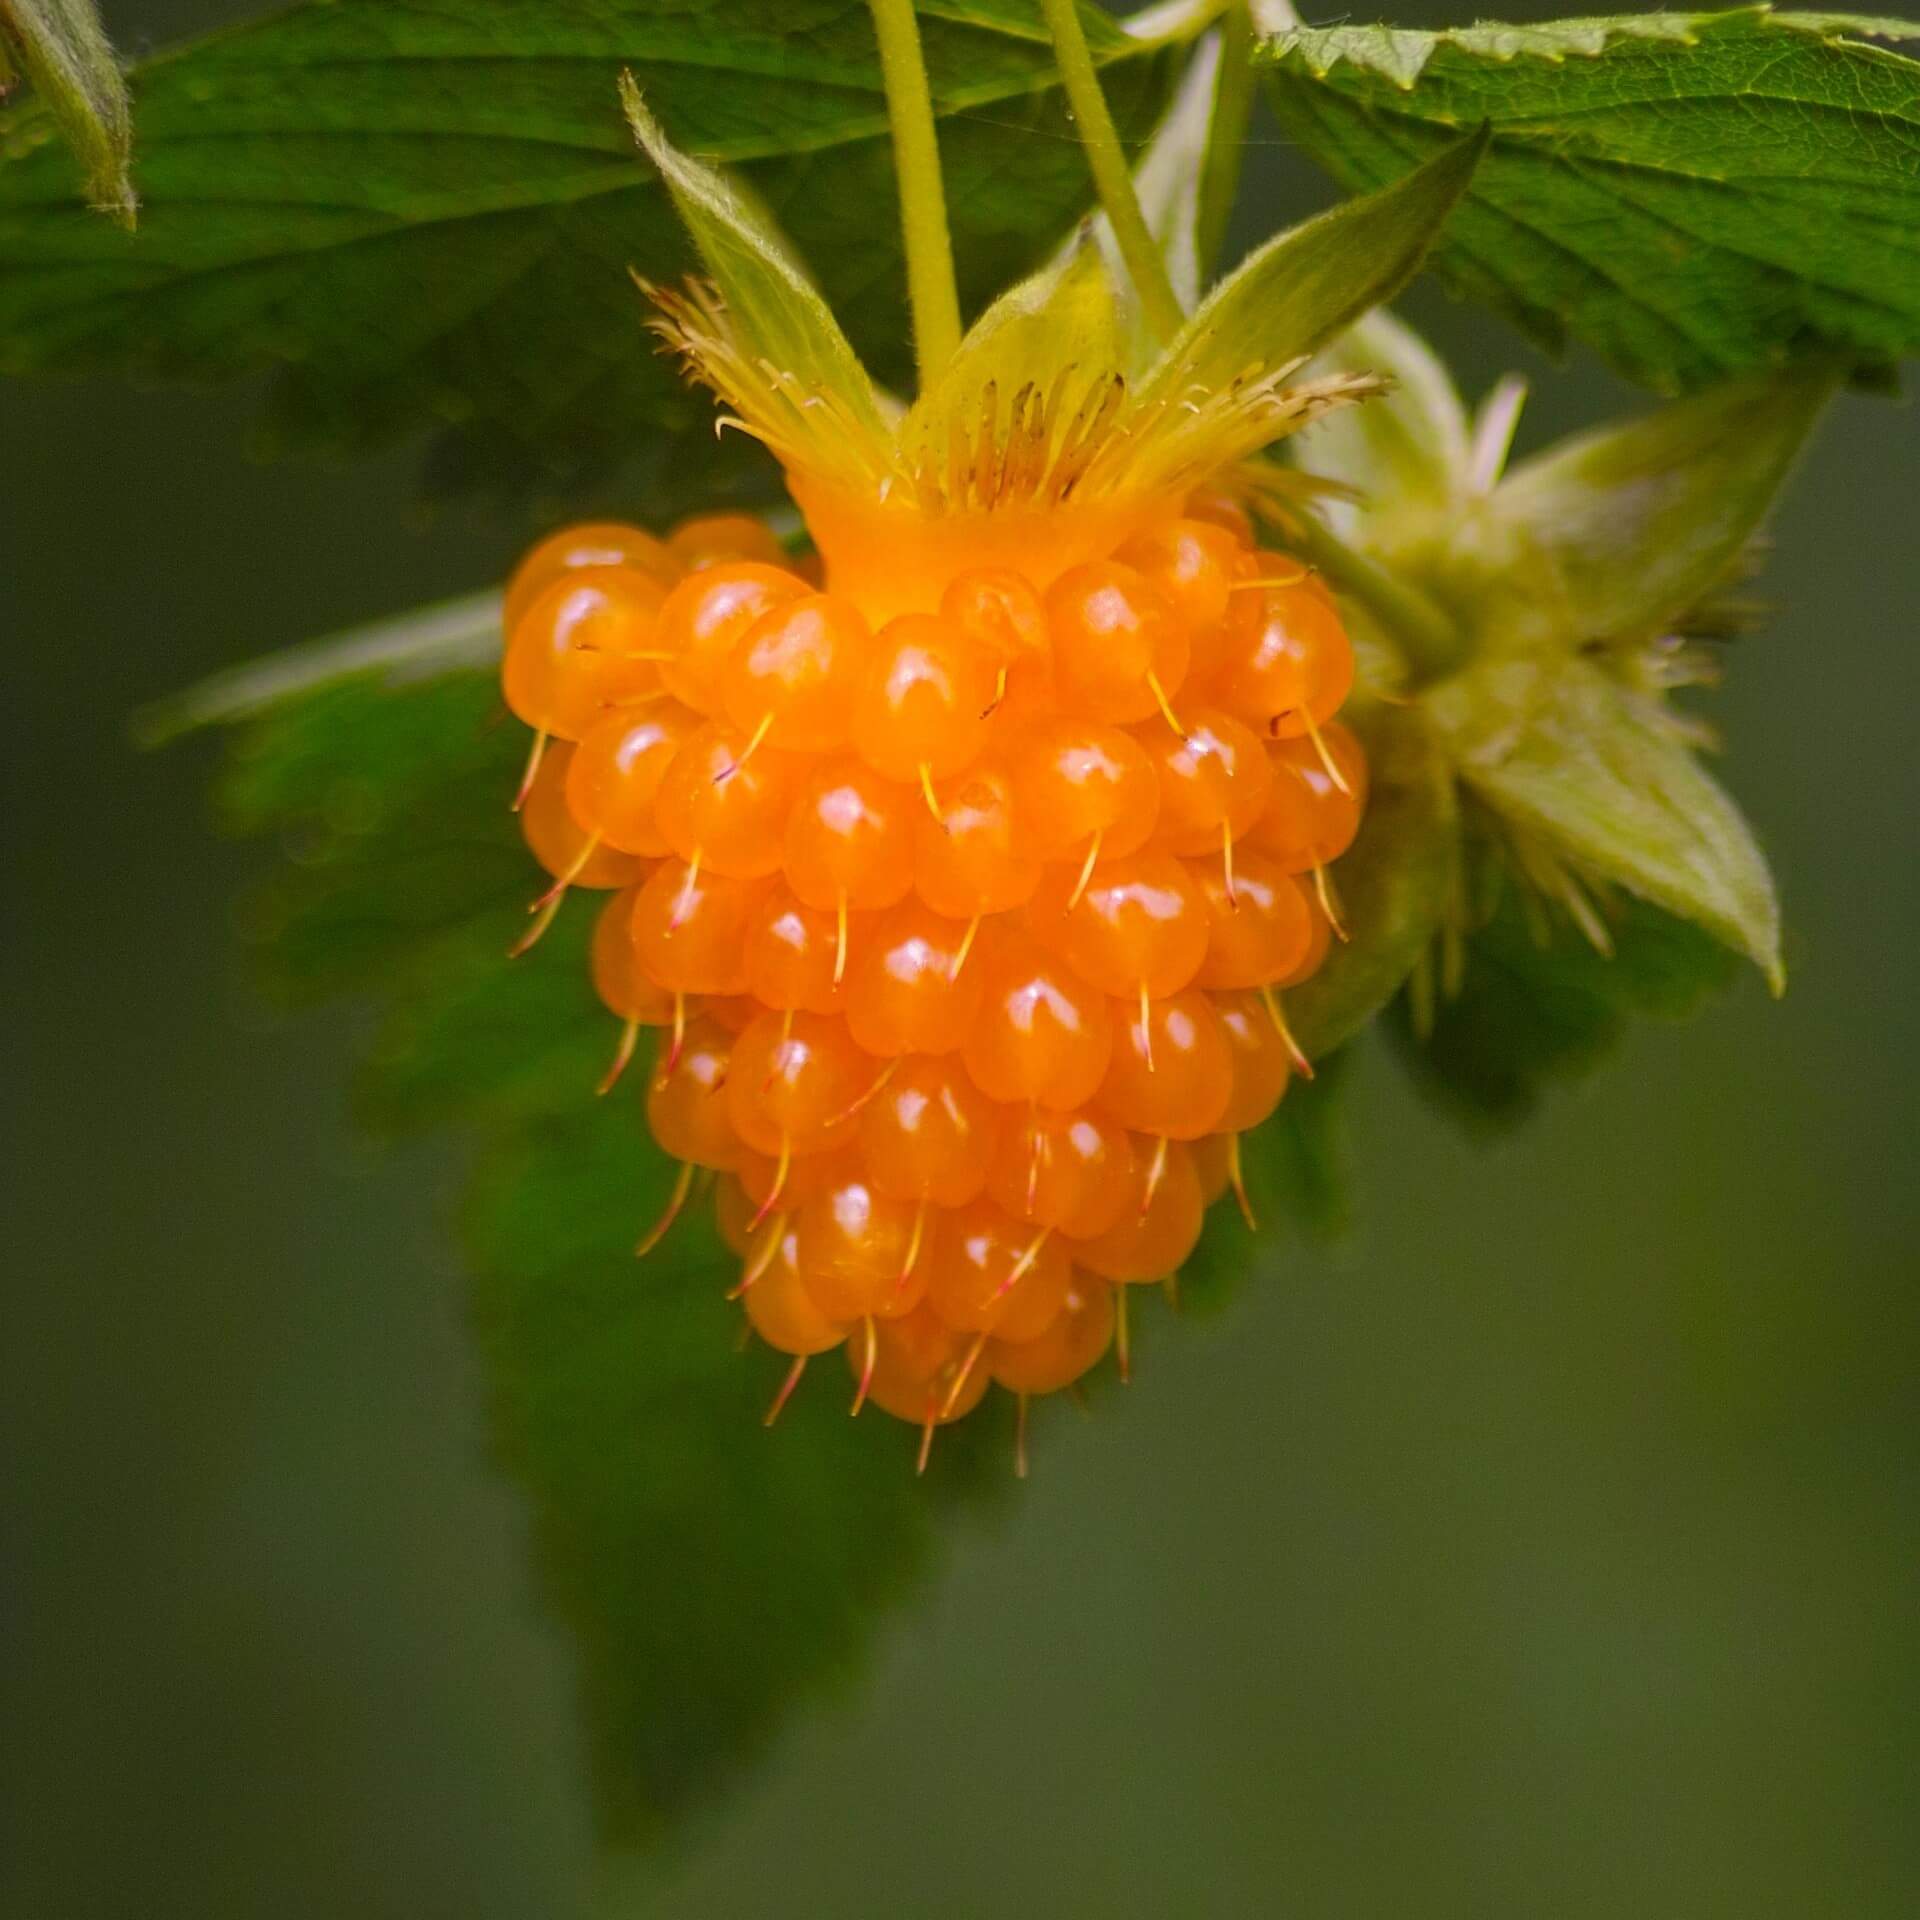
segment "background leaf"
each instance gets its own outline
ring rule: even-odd
[[[1731,954],[1702,931],[1640,900],[1624,897],[1609,924],[1614,954],[1602,956],[1564,919],[1529,918],[1515,886],[1508,884],[1492,918],[1468,940],[1459,990],[1437,1001],[1428,1030],[1418,1030],[1406,995],[1396,1001],[1386,1025],[1398,1052],[1423,1088],[1455,1116],[1484,1131],[1511,1128],[1530,1116],[1548,1087],[1586,1075],[1617,1047],[1634,1016],[1681,1021],[1730,984],[1737,967]]]
[[[5,99],[12,67],[16,64],[30,77],[41,109],[0,115],[0,153],[16,143],[44,144],[44,134],[56,126],[82,164],[88,203],[127,229],[135,225],[137,202],[128,173],[132,129],[126,91],[120,69],[91,0],[0,0],[0,101]]]
[[[907,331],[891,155],[870,18],[863,0],[339,0],[297,7],[147,62],[133,79],[145,217],[136,241],[76,220],[68,166],[16,130],[0,161],[0,372],[115,371],[146,379],[215,379],[280,367],[272,414],[277,439],[356,452],[428,424],[451,429],[434,462],[444,484],[543,483],[575,500],[628,462],[628,485],[657,487],[651,505],[714,495],[718,475],[771,472],[740,444],[714,447],[710,410],[654,351],[627,268],[670,279],[693,264],[677,215],[629,139],[614,88],[629,67],[680,148],[741,172],[798,247],[879,378],[905,373]],[[934,0],[922,9],[964,297],[975,306],[1034,262],[1086,204],[1090,190],[1032,0]],[[1087,25],[1123,135],[1144,138],[1168,97],[1174,58],[1090,12]]]
[[[1377,186],[1484,121],[1493,140],[1434,262],[1459,289],[1491,302],[1552,352],[1576,336],[1628,376],[1666,391],[1688,388],[1795,356],[1827,354],[1879,368],[1920,347],[1920,63],[1856,36],[1920,31],[1838,15],[1772,15],[1759,8],[1719,14],[1663,14],[1418,34],[1381,27],[1289,29],[1266,40],[1271,98],[1287,132],[1350,189]]]
[[[991,1413],[941,1435],[926,1482],[911,1470],[917,1435],[875,1417],[849,1422],[838,1356],[820,1363],[770,1434],[759,1424],[785,1363],[761,1347],[741,1354],[722,1286],[726,1255],[702,1211],[641,1265],[632,1242],[663,1205],[672,1172],[645,1135],[639,1068],[606,1100],[591,1096],[615,1032],[589,987],[584,949],[597,902],[575,901],[527,958],[508,964],[504,948],[523,924],[532,868],[505,804],[524,742],[498,724],[494,676],[471,671],[398,687],[371,673],[337,681],[284,704],[240,734],[220,795],[234,830],[279,835],[293,855],[253,906],[248,927],[270,979],[300,999],[348,989],[372,995],[384,1014],[359,1091],[364,1115],[385,1132],[461,1124],[481,1142],[465,1218],[477,1318],[502,1453],[529,1496],[549,1594],[577,1643],[602,1821],[609,1837],[641,1843],[752,1757],[793,1701],[853,1666],[879,1609],[927,1565],[939,1512],[961,1493],[1010,1478],[1010,1439]]]

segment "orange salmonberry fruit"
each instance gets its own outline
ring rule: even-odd
[[[520,802],[524,835],[549,877],[543,910],[567,887],[612,889],[591,942],[592,984],[622,1029],[609,1084],[647,1027],[658,1035],[644,1100],[653,1137],[683,1168],[665,1228],[704,1169],[749,1326],[791,1362],[776,1411],[810,1356],[843,1346],[856,1396],[932,1434],[997,1387],[1021,1400],[1067,1388],[1126,1341],[1126,1288],[1172,1276],[1194,1247],[1208,1205],[1240,1183],[1239,1136],[1269,1118],[1300,1068],[1277,996],[1318,967],[1338,926],[1330,868],[1359,832],[1368,789],[1364,752],[1336,715],[1352,685],[1353,661],[1338,607],[1320,579],[1287,554],[1257,550],[1245,512],[1226,496],[1195,493],[1094,551],[1012,565],[1005,540],[939,564],[909,555],[872,600],[835,586],[837,568],[790,560],[762,523],[737,515],[704,516],[659,537],[612,522],[567,529],[536,546],[509,585],[503,679],[509,705],[541,738]]]

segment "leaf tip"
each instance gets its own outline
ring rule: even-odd
[[[664,132],[646,104],[637,79],[630,68],[622,68],[616,84],[624,117],[635,140],[650,157],[658,163],[665,140]]]

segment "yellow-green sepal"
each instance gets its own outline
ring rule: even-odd
[[[138,203],[128,171],[133,131],[125,81],[91,0],[0,0],[0,97],[12,63],[27,74],[42,108],[51,116],[84,168],[90,205],[130,231],[136,225]]]
[[[1738,380],[1659,408],[1639,418],[1573,438],[1516,467],[1495,492],[1491,509],[1502,527],[1552,564],[1565,600],[1566,623],[1578,639],[1626,640],[1668,630],[1736,570],[1838,382],[1833,374],[1817,369]]]
[[[1470,436],[1467,412],[1445,367],[1418,334],[1383,307],[1358,320],[1312,363],[1311,371],[1372,372],[1389,381],[1388,391],[1365,406],[1333,413],[1304,446],[1300,465],[1317,475],[1337,482],[1358,496],[1358,508],[1333,516],[1340,531],[1363,528],[1368,516],[1447,509],[1455,504],[1468,465]]]
[[[802,395],[830,397],[856,429],[883,443],[891,432],[879,394],[835,317],[766,209],[743,184],[677,150],[647,107],[631,74],[622,74],[619,93],[633,136],[660,174],[724,302],[727,319],[745,352],[774,378]]]
[[[1111,375],[1121,364],[1121,314],[1103,253],[1084,228],[1071,245],[1041,269],[1000,296],[966,332],[956,353],[909,410],[900,430],[900,443],[914,466],[940,467],[951,446],[971,447],[986,420],[1004,421],[1017,401],[1023,408],[1035,400],[1071,409],[1089,383]]]
[[[1394,296],[1418,269],[1474,171],[1486,142],[1484,131],[1470,135],[1387,189],[1346,202],[1268,241],[1214,288],[1168,347],[1149,377],[1143,399],[1177,404],[1189,392],[1223,392],[1254,369],[1285,367],[1309,357],[1369,310]]]
[[[1739,809],[1700,765],[1684,733],[1657,702],[1628,690],[1596,663],[1570,659],[1540,670],[1521,719],[1490,725],[1482,737],[1457,737],[1449,743],[1458,777],[1503,824],[1534,836],[1578,874],[1614,882],[1708,931],[1758,964],[1777,993],[1784,984],[1778,900],[1764,856]]]

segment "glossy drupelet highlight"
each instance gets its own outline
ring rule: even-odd
[[[793,1359],[776,1413],[812,1355],[843,1348],[855,1395],[931,1433],[999,1386],[1021,1400],[1070,1386],[1114,1348],[1125,1373],[1126,1288],[1173,1277],[1197,1240],[1206,1204],[1231,1189],[1249,1218],[1237,1137],[1273,1112],[1300,1060],[1279,997],[1321,962],[1337,908],[1327,871],[1355,838],[1367,789],[1361,748],[1335,716],[1352,682],[1352,653],[1324,583],[1288,555],[1260,550],[1230,504],[1198,502],[1063,570],[963,566],[926,581],[921,604],[872,619],[854,599],[812,582],[756,520],[710,515],[658,537],[606,523],[558,533],[528,555],[506,593],[505,697],[536,735],[519,803],[528,844],[549,874],[527,945],[572,887],[612,889],[592,942],[594,985],[620,1026],[606,1087],[618,1079],[644,1026],[660,1030],[645,1101],[654,1138],[683,1166],[672,1207],[641,1244],[655,1245],[704,1173],[740,1270],[733,1291],[757,1336]]]

